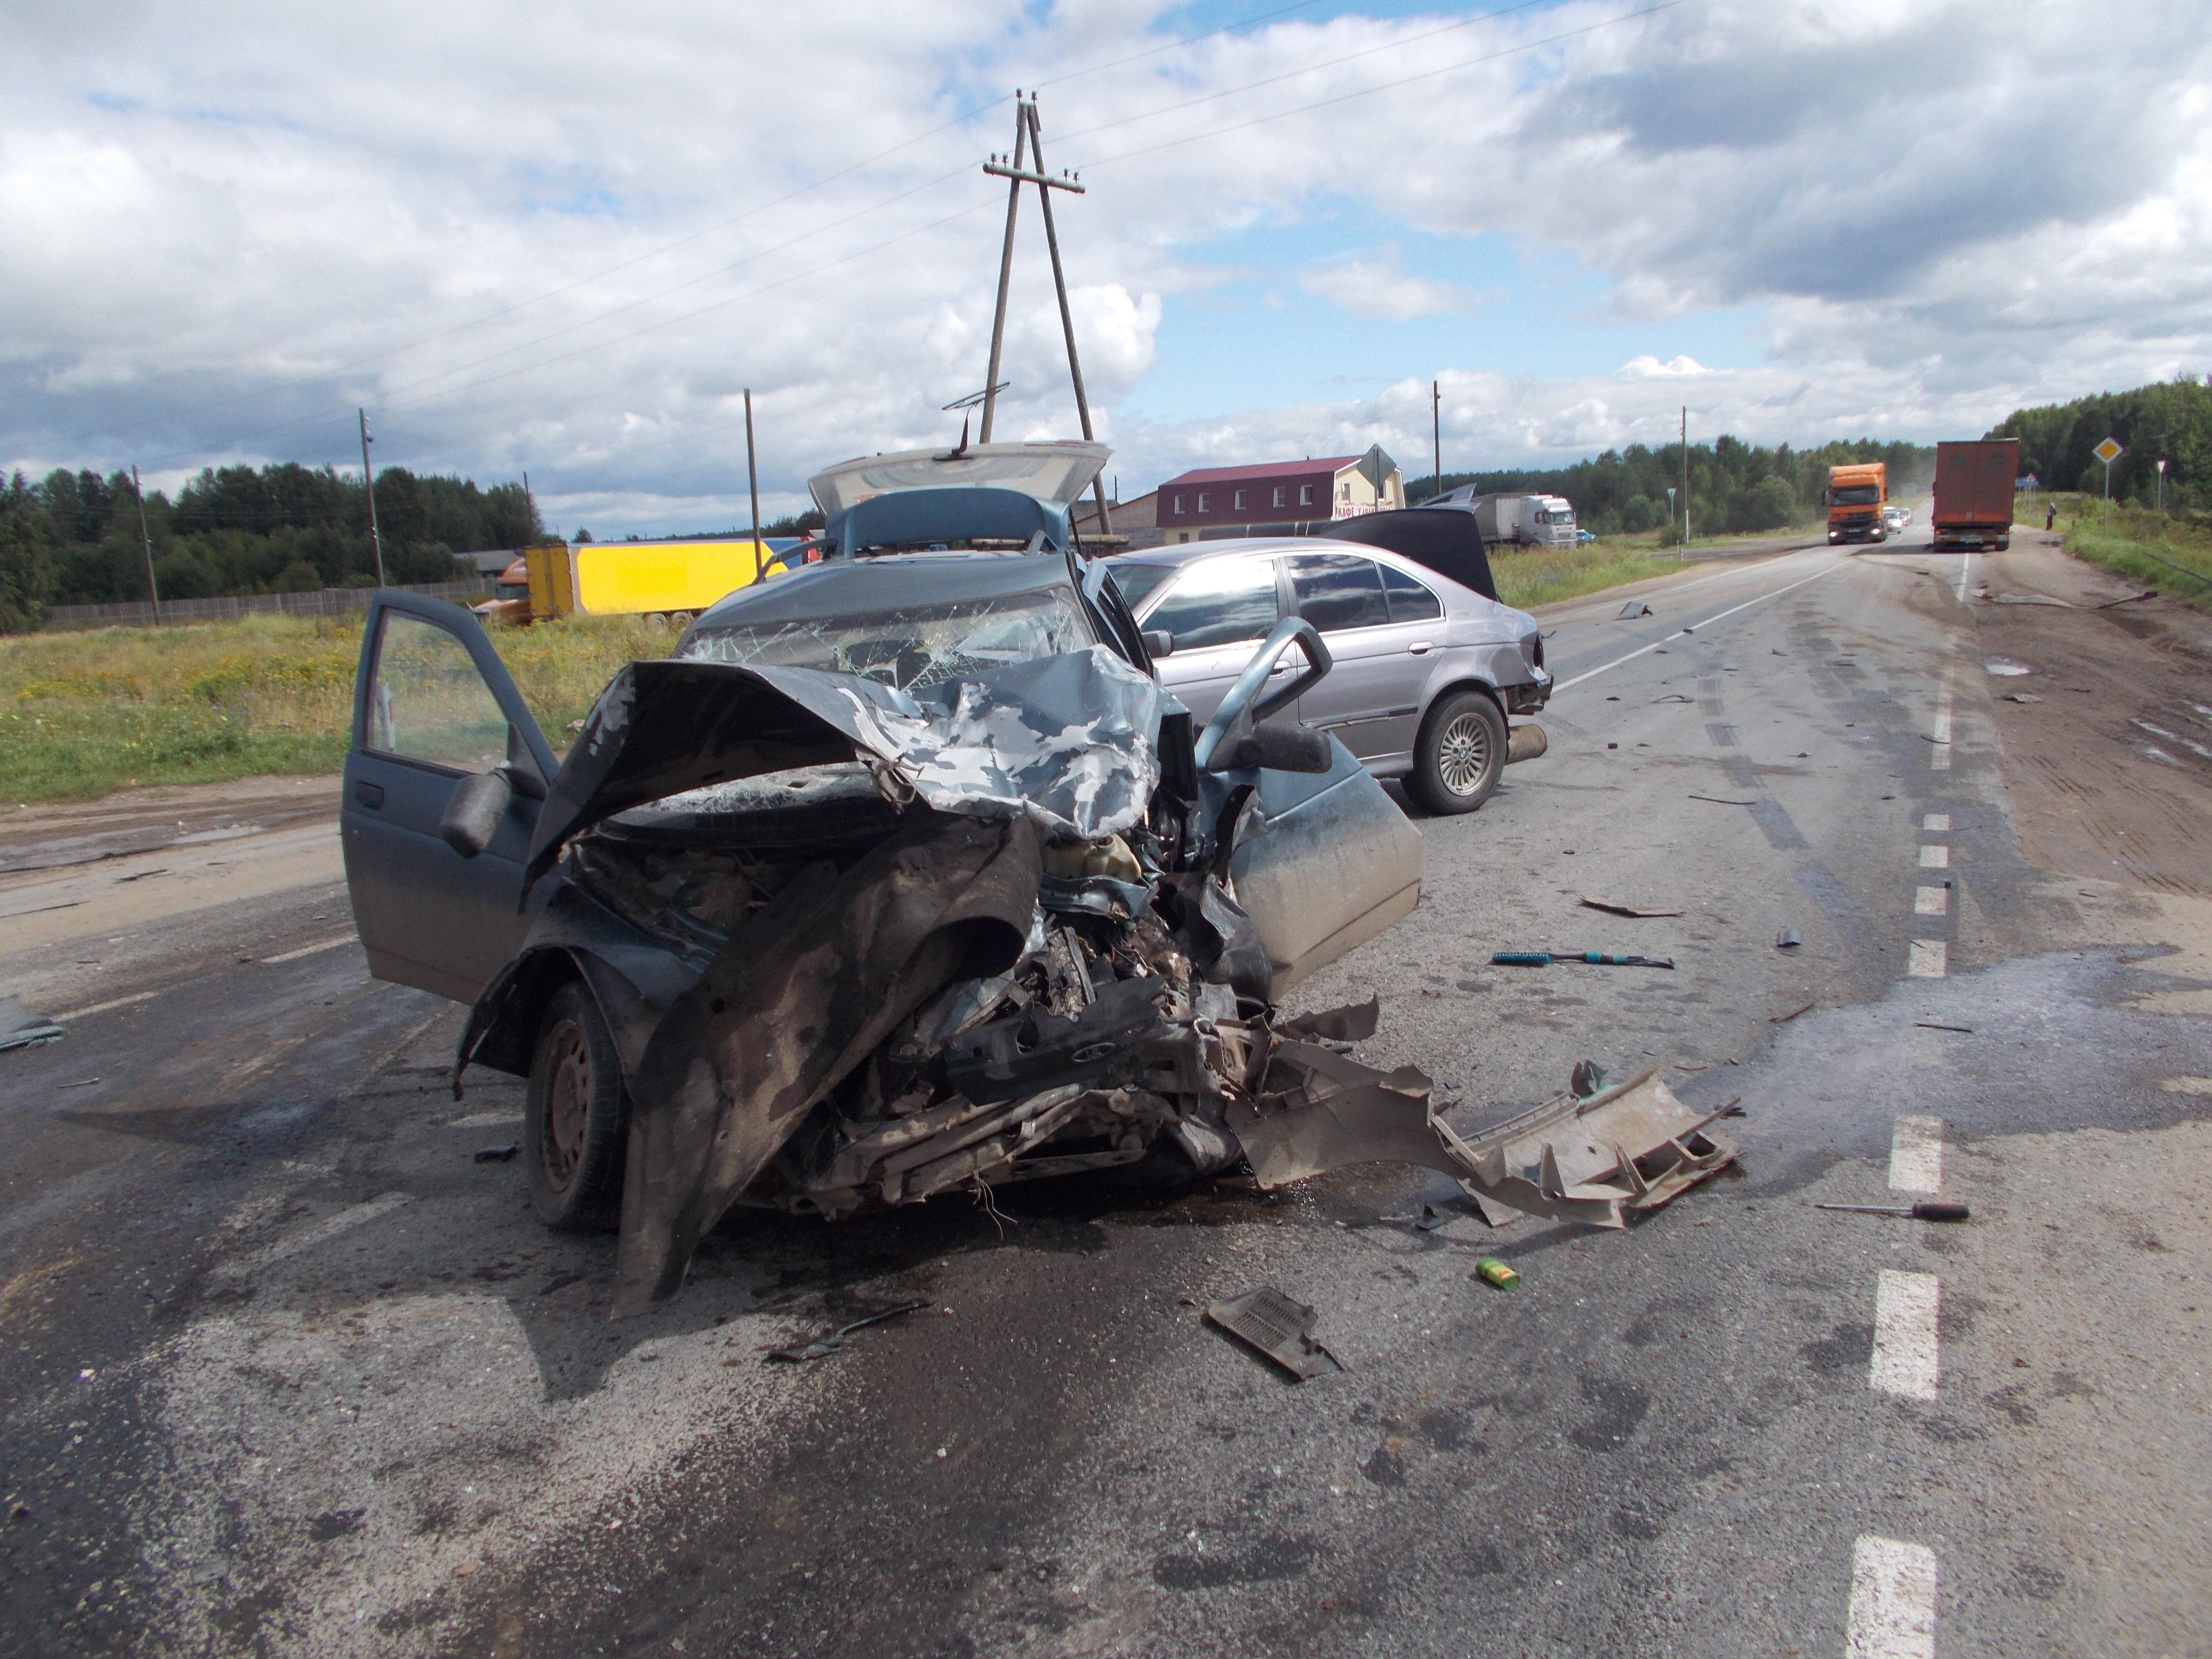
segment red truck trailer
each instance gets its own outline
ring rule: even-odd
[[[2020,462],[2020,444],[2016,439],[1937,443],[1932,519],[1933,546],[1937,551],[2008,548]]]

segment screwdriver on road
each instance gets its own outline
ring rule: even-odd
[[[1933,1222],[1962,1222],[1970,1219],[1969,1206],[1965,1203],[1944,1201],[1919,1201],[1908,1206],[1895,1206],[1826,1203],[1816,1203],[1814,1207],[1826,1210],[1900,1217]]]
[[[1492,965],[1548,966],[1556,962],[1576,962],[1600,965],[1637,966],[1671,969],[1674,967],[1671,958],[1630,955],[1616,955],[1598,951],[1557,952],[1504,951],[1493,953]]]

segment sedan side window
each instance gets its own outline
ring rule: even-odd
[[[1351,554],[1293,555],[1287,562],[1300,615],[1323,632],[1380,625],[1390,620],[1376,562]]]
[[[1419,580],[1388,564],[1379,566],[1388,597],[1389,613],[1391,623],[1404,623],[1438,618],[1443,615],[1442,605],[1435,594]]]
[[[1145,629],[1171,632],[1176,653],[1212,647],[1265,639],[1279,620],[1273,560],[1266,558],[1209,559],[1185,573],[1144,620]]]
[[[386,611],[382,618],[362,746],[369,750],[466,772],[486,770],[508,758],[509,726],[461,640],[445,629],[402,612]]]

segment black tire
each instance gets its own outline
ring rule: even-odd
[[[1492,698],[1481,690],[1467,690],[1447,696],[1432,707],[1424,720],[1415,746],[1413,768],[1408,781],[1409,791],[1425,809],[1439,816],[1476,811],[1494,791],[1504,765],[1509,739],[1506,720]]]
[[[558,1231],[603,1231],[618,1218],[627,1132],[627,1104],[617,1052],[594,1001],[583,986],[573,981],[561,987],[550,1000],[540,1019],[527,1089],[523,1158],[532,1206],[543,1224]]]

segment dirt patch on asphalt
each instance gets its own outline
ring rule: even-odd
[[[2054,536],[2025,533],[2009,551],[1990,556],[1977,572],[1974,642],[1981,653],[2023,854],[2040,867],[2174,895],[2212,897],[2212,625],[2203,614],[2164,596],[2130,600],[2140,590],[2064,554]]]
[[[89,864],[170,848],[185,848],[331,820],[337,814],[341,782],[335,775],[252,777],[209,784],[136,788],[116,793],[96,800],[19,805],[0,811],[0,875]]]

